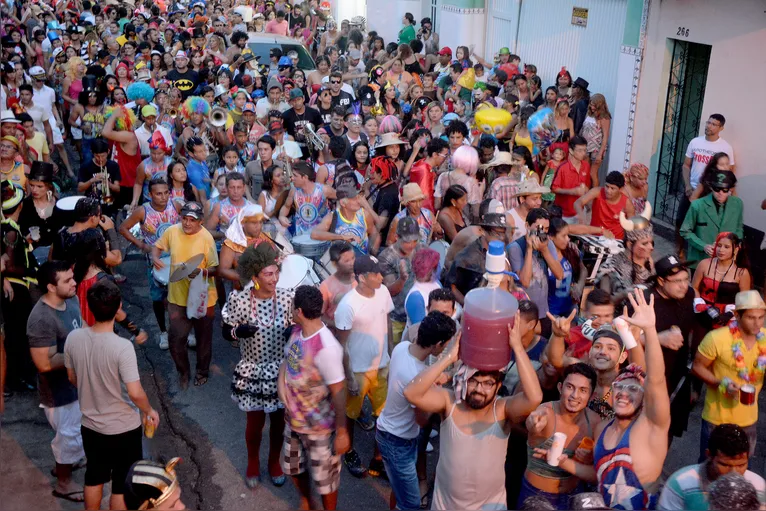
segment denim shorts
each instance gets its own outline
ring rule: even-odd
[[[421,499],[420,491],[416,467],[418,438],[408,439],[401,438],[376,428],[376,438],[392,490],[396,498],[397,508],[403,510],[420,509]]]
[[[158,283],[154,277],[153,268],[153,264],[150,258],[147,258],[147,276],[149,287],[149,294],[153,302],[159,302],[167,299],[168,291],[168,287]]]

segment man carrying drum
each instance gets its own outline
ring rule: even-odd
[[[167,228],[179,222],[180,218],[179,214],[180,204],[175,201],[170,201],[169,187],[164,175],[153,176],[149,183],[148,188],[150,201],[133,210],[132,214],[120,225],[119,231],[122,236],[146,254],[147,266],[147,276],[149,284],[149,293],[152,300],[152,306],[160,331],[159,347],[166,351],[169,347],[168,334],[165,319],[165,303],[168,293],[168,280],[170,267],[168,266],[162,271],[155,272],[151,258],[152,247]],[[130,231],[138,222],[140,225],[141,239],[136,238]],[[161,254],[161,259],[165,259],[167,264],[171,258],[166,254]]]
[[[212,330],[215,314],[214,310],[217,299],[217,294],[213,277],[217,274],[218,257],[213,236],[202,227],[203,209],[199,203],[191,201],[185,204],[181,210],[181,223],[168,227],[152,247],[152,258],[154,267],[161,270],[166,264],[160,260],[162,252],[170,252],[171,280],[174,273],[185,268],[185,262],[195,256],[202,255],[202,261],[185,277],[168,285],[168,306],[170,323],[169,336],[169,348],[179,374],[179,384],[182,390],[188,388],[190,373],[190,365],[186,347],[188,336],[193,327],[196,335],[197,365],[194,386],[201,386],[207,382],[212,353]],[[188,318],[187,313],[187,303],[191,281],[203,270],[207,283],[207,307],[205,315],[200,318]]]
[[[292,186],[284,205],[279,213],[279,221],[285,227],[290,227],[291,223],[289,218],[291,209],[295,207],[295,238],[305,235],[307,239],[312,229],[318,226],[328,212],[327,199],[336,199],[336,192],[332,187],[316,183],[316,172],[310,164],[304,161],[297,161],[292,166]]]
[[[339,209],[326,215],[319,225],[311,233],[311,239],[322,241],[334,241],[345,240],[352,244],[358,254],[363,255],[369,254],[371,248],[376,248],[379,242],[378,233],[372,212],[362,206],[363,197],[359,197],[359,190],[352,185],[340,185],[336,192],[339,203]]]

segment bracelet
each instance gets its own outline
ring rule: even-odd
[[[724,377],[721,381],[718,386],[718,391],[723,394],[727,394],[728,392],[728,387],[733,381],[732,379],[728,377]]]

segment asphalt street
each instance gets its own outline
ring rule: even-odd
[[[205,386],[181,391],[177,383],[176,373],[169,352],[160,350],[157,345],[159,332],[152,313],[143,259],[131,257],[120,269],[129,279],[121,287],[124,293],[124,304],[129,315],[150,332],[150,341],[136,349],[142,382],[153,405],[161,414],[161,423],[153,440],[145,441],[146,455],[160,462],[179,455],[184,461],[178,468],[185,502],[190,509],[228,509],[261,510],[293,509],[298,505],[297,493],[289,480],[281,489],[266,481],[256,490],[249,490],[242,481],[247,459],[244,439],[245,415],[230,398],[230,380],[240,354],[221,337],[219,317],[215,322],[213,360],[209,382]],[[50,443],[53,434],[38,403],[36,393],[15,394],[7,403],[0,431],[0,499],[3,509],[82,509],[82,505],[63,501],[51,496],[52,478],[49,472],[53,465]],[[344,467],[342,471],[339,504],[340,509],[388,509],[389,486],[384,479],[354,479]],[[691,417],[687,434],[674,442],[666,462],[666,475],[682,466],[696,462],[698,450],[700,403]],[[372,455],[374,434],[357,429],[355,443],[366,464]],[[764,474],[766,447],[762,441],[758,446],[752,468],[759,474]],[[438,453],[438,437],[433,440],[436,451],[429,456],[430,474],[432,478]],[[267,452],[265,441],[261,453],[261,464],[265,472]],[[81,483],[84,471],[78,471],[74,479]],[[766,420],[760,420],[761,429],[766,433]],[[761,416],[766,405],[762,395]],[[189,351],[194,365],[194,350]]]

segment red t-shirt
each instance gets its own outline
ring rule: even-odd
[[[607,201],[604,188],[601,188],[599,195],[592,203],[592,213],[591,226],[602,227],[612,232],[616,239],[622,239],[624,235],[624,231],[619,221],[619,214],[624,208],[628,199],[624,194],[620,193],[620,198],[616,204],[611,204]]]
[[[553,188],[572,189],[584,184],[589,188],[591,187],[590,164],[585,161],[581,161],[579,172],[568,160],[559,167],[551,187]],[[572,217],[576,215],[574,203],[580,197],[576,195],[568,195],[556,193],[554,203],[562,208],[564,217]]]
[[[422,207],[425,207],[435,214],[434,207],[434,197],[435,175],[430,164],[429,165],[425,159],[421,159],[414,164],[410,172],[410,183],[417,183],[426,197]]]

